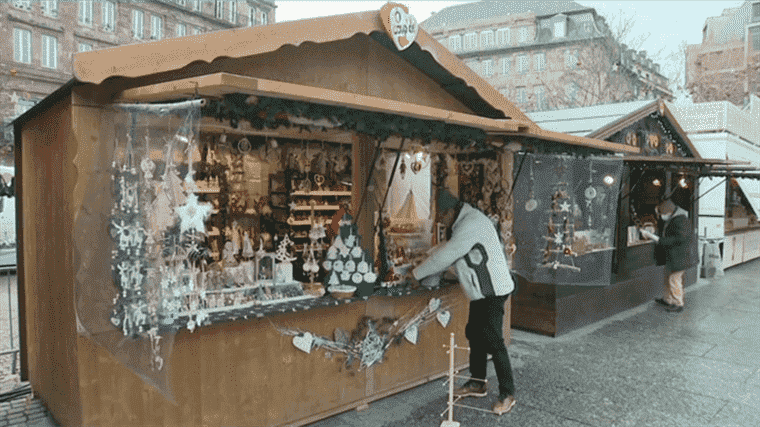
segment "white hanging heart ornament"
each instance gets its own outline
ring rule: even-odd
[[[300,336],[295,336],[293,339],[293,343],[295,347],[302,351],[306,353],[310,353],[314,341],[314,337],[309,331]]]
[[[437,319],[441,325],[445,328],[446,328],[450,321],[451,317],[451,313],[448,311],[441,311],[436,314]]]
[[[432,298],[429,303],[429,310],[431,313],[434,312],[439,309],[441,304],[441,300],[437,298]]]
[[[407,328],[404,332],[404,337],[411,343],[416,345],[418,337],[418,328],[416,324],[414,324]]]

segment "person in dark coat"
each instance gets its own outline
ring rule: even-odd
[[[696,264],[697,256],[693,230],[687,212],[669,199],[662,202],[657,206],[656,210],[663,222],[662,233],[660,237],[645,230],[641,230],[642,235],[656,242],[655,252],[658,259],[658,265],[665,265],[668,276],[664,296],[655,300],[658,304],[665,306],[669,312],[681,312],[684,308],[683,277],[686,269]]]

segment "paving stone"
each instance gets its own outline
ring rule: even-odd
[[[760,420],[760,409],[755,408],[733,402],[725,405],[711,421],[710,424],[716,426],[756,427],[758,426],[758,420]]]

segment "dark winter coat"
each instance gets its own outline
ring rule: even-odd
[[[656,252],[658,265],[665,265],[669,271],[681,271],[698,264],[697,243],[687,212],[682,209],[678,208],[671,218],[664,223],[662,236],[656,246]]]

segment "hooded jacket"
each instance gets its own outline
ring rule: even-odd
[[[656,247],[658,265],[664,265],[671,271],[682,271],[696,264],[698,260],[696,241],[687,213],[684,209],[677,207],[676,210],[668,220],[664,222],[662,236],[659,240]]]
[[[503,248],[493,222],[482,212],[465,203],[464,204],[452,227],[452,235],[449,240],[436,246],[427,259],[413,270],[414,277],[419,280],[429,276],[441,273],[454,264],[458,278],[464,292],[470,300],[478,300],[488,296],[502,296],[511,293],[514,287]]]

